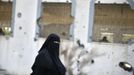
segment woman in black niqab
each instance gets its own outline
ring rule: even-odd
[[[38,53],[39,53],[36,58],[34,63],[32,67],[33,73],[32,71],[31,75],[65,75],[66,70],[64,66],[60,60],[59,57],[59,49],[60,43],[59,45],[60,41],[60,37],[58,35],[54,34],[50,34],[41,48]]]

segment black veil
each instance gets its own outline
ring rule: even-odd
[[[39,53],[43,51],[47,50],[55,66],[57,70],[61,75],[65,75],[66,70],[64,66],[60,60],[59,57],[59,51],[60,41],[60,37],[58,35],[54,34],[50,34],[46,40],[45,43],[44,43],[39,51]]]

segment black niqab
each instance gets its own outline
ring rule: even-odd
[[[43,51],[47,50],[56,68],[59,73],[59,75],[65,75],[66,68],[65,70],[65,68],[61,62],[59,58],[59,49],[60,41],[60,37],[58,35],[54,34],[50,34],[43,45],[39,51],[39,53]]]

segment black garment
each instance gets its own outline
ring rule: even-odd
[[[3,31],[1,27],[0,29],[0,35],[5,35],[5,33]]]
[[[59,45],[60,39],[57,35],[53,34],[52,34],[50,35],[49,35],[47,39],[39,51],[39,54],[38,54],[32,67],[33,73],[32,71],[31,75],[65,75],[66,70],[64,66],[61,62],[59,58]]]
[[[103,39],[98,42],[108,42],[106,43],[110,42],[108,41],[106,36],[105,36],[102,38]]]

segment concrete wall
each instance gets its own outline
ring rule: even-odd
[[[113,33],[112,37],[111,35],[110,38],[111,42],[122,42],[123,38],[123,34],[134,34],[134,15],[134,10],[131,9],[129,5],[125,4],[96,4],[95,7],[94,27],[93,32],[93,41],[98,41],[102,38],[102,34],[100,33],[105,33],[105,32],[109,33]],[[71,4],[69,3],[43,3],[43,9],[44,9],[42,14],[42,18],[40,22],[41,26],[41,36],[45,37],[50,33],[55,32],[55,30],[51,31],[48,31],[53,27],[57,29],[56,33],[57,33],[62,37],[65,39],[69,38],[69,32],[70,24],[72,23],[73,19],[73,17],[71,17]],[[6,12],[0,14],[0,27],[5,26],[10,26],[11,16],[11,3],[5,3],[1,5],[0,4],[1,8],[0,12]],[[64,31],[66,35],[62,35],[62,34]],[[61,27],[62,29],[60,30],[57,28]],[[8,7],[9,9],[8,11],[6,10]],[[4,6],[4,10],[3,9]],[[64,26],[61,26],[62,25]],[[65,28],[62,28],[63,27]]]
[[[94,24],[93,39],[95,41],[99,41],[100,38],[101,40],[101,33],[107,32],[108,33],[113,33],[113,42],[121,42],[123,37],[122,38],[123,34],[134,34],[134,25],[133,27],[134,23],[133,21],[134,17],[134,10],[133,10],[128,6],[130,5],[124,4],[97,4],[95,7],[95,17]]]
[[[42,3],[43,10],[42,15],[42,17],[40,21],[39,21],[41,28],[40,36],[43,37],[47,37],[50,33],[54,33],[58,34],[61,38],[68,39],[69,39],[69,36],[70,24],[74,23],[73,22],[73,17],[71,17],[71,4],[69,3]]]
[[[82,75],[131,75],[131,73],[126,72],[120,68],[119,69],[118,63],[121,61],[127,61],[133,65],[134,67],[134,60],[133,62],[134,56],[134,45],[118,44],[97,43],[93,43],[86,46],[90,46],[86,49],[88,50],[89,48],[89,53],[85,54],[87,56],[80,56],[85,58],[81,60],[81,62],[85,61],[87,62],[83,63],[86,65],[84,67],[83,65],[80,71],[81,71]],[[41,38],[36,42],[32,43],[35,45],[33,47],[28,49],[26,48],[23,49],[23,51],[18,51],[17,44],[15,47],[14,44],[14,39],[10,37],[10,38],[5,37],[1,36],[0,37],[0,67],[4,69],[5,69],[11,73],[18,75],[29,75],[30,72],[31,74],[31,67],[34,61],[34,59],[37,54],[39,49],[43,43],[45,39]],[[76,45],[73,45],[71,41],[63,40],[62,39],[61,50],[61,56],[62,62],[66,65],[73,62],[69,61],[74,57],[78,56],[77,52],[82,49],[79,49],[73,50],[75,46]],[[68,57],[70,57],[71,53],[73,53],[73,57],[66,61],[67,58]],[[94,61],[94,63],[91,63],[92,58]],[[68,68],[70,67],[72,66],[68,66]],[[66,53],[62,53],[65,52],[66,50]],[[63,57],[66,56],[67,56],[67,57]],[[82,62],[81,64],[83,64]],[[86,60],[85,59],[86,57]],[[73,72],[73,69],[72,70]]]
[[[40,37],[47,37],[49,34],[54,33],[58,34],[61,38],[65,39],[69,39],[70,37],[69,33],[70,29],[70,25],[62,25],[58,24],[60,25],[52,25],[42,26],[41,29]]]
[[[124,0],[94,0],[96,1],[97,4],[98,2],[99,1],[102,3],[124,3],[128,1]],[[71,2],[73,0],[44,0],[42,1],[51,2]]]
[[[37,53],[36,49],[37,50],[39,50],[40,47],[36,45],[34,45],[34,44],[38,43],[37,42],[30,44],[32,45],[31,46],[28,46],[24,48],[23,48],[24,45],[28,45],[28,41],[27,44],[21,45],[24,43],[22,42],[21,41],[20,45],[17,45],[15,46],[16,43],[15,42],[16,40],[14,38],[10,37],[11,38],[7,37],[0,36],[0,48],[1,46],[0,53],[0,67],[4,69],[5,69],[12,74],[12,73],[16,75],[16,74],[19,75],[27,75],[31,72],[30,67],[32,66],[35,56]],[[34,47],[30,47],[32,46],[33,45],[33,46]],[[19,47],[20,46],[21,46],[23,47]],[[19,40],[18,43],[19,44]],[[43,40],[42,41],[43,43]]]
[[[16,7],[15,20],[16,18],[15,26],[14,31],[15,29],[14,36],[15,37],[5,36],[0,36],[0,62],[1,68],[5,69],[11,73],[18,75],[29,75],[31,72],[31,67],[37,54],[39,49],[44,41],[44,38],[41,38],[37,39],[37,42],[34,38],[35,36],[36,25],[37,13],[34,12],[36,12],[37,8],[37,0],[33,1],[34,0],[24,0],[19,2],[19,0],[18,0],[16,4],[20,7]],[[131,75],[131,73],[126,72],[121,69],[118,67],[118,63],[121,61],[127,61],[134,65],[133,56],[134,45],[116,44],[97,43],[89,43],[91,44],[87,44],[87,46],[86,50],[89,50],[89,52],[84,55],[86,56],[80,56],[84,58],[83,60],[82,58],[79,65],[86,64],[86,66],[81,66],[80,72],[83,73],[80,75],[89,75],[87,74],[94,75]],[[69,41],[63,41],[61,45],[62,46],[61,50],[62,61],[67,65],[71,63],[75,63],[76,61],[73,62],[69,61],[74,57],[76,57],[80,55],[76,53],[82,51],[81,48],[75,49],[74,50],[75,45],[71,44],[73,43]],[[32,2],[31,6],[29,6],[28,9],[25,5],[25,2],[28,6],[30,2],[31,3]],[[20,17],[18,16],[18,13],[20,13],[24,16]],[[72,52],[73,54],[72,58],[69,59],[68,58],[68,56],[69,58]],[[94,60],[94,63],[91,63],[91,60]],[[67,69],[70,67],[72,67],[72,65],[69,65]],[[66,60],[67,58],[68,60],[67,62],[67,64],[65,60]],[[73,71],[74,69],[72,68],[71,70]],[[65,53],[63,52],[64,50],[65,52]],[[22,9],[25,8],[27,9]],[[25,11],[28,10],[30,11]],[[35,13],[31,13],[32,12],[33,12]],[[21,4],[22,2],[22,6]]]
[[[31,72],[29,66],[32,66],[32,63],[31,63],[34,59],[35,52],[37,48],[36,39],[35,41],[36,27],[37,23],[36,22],[38,15],[39,12],[37,12],[39,7],[37,6],[42,2],[38,0],[22,0],[24,1],[17,0],[13,0],[15,1],[14,6],[14,10],[15,8],[13,15],[14,15],[13,20],[13,32],[12,36],[7,36],[1,37],[1,40],[3,40],[3,42],[1,42],[1,47],[4,48],[0,50],[2,52],[1,57],[4,57],[1,62],[1,67],[14,74],[23,75],[25,75]],[[30,7],[29,5],[30,3]],[[9,37],[11,38],[8,38]],[[7,45],[4,45],[5,44]],[[19,72],[16,72],[17,71]]]
[[[97,4],[98,2],[99,1],[102,3],[123,3],[128,1],[124,0],[97,0],[96,1]],[[61,3],[65,2],[63,3],[67,2],[71,2],[71,0],[42,0],[44,3],[44,1],[47,2],[63,2]],[[10,1],[8,0],[2,0],[0,1],[6,1],[4,2]],[[13,0],[9,0],[11,1],[13,1]]]
[[[66,24],[67,24],[67,25],[72,23],[73,21],[73,17],[71,15],[71,3],[48,3],[44,2],[43,4],[42,2],[43,11],[41,16],[42,16],[41,20],[41,24],[43,25],[47,25],[51,24],[49,25],[62,24],[60,25],[64,24],[62,25]]]
[[[95,7],[95,15],[94,20],[93,37],[93,41],[98,41],[102,38],[102,34],[100,33],[114,33],[112,34],[114,35],[110,36],[111,42],[122,42],[123,38],[123,34],[134,34],[134,25],[133,27],[134,21],[133,23],[134,16],[134,12],[130,7],[129,5],[125,4],[96,4]],[[68,25],[69,25],[70,19],[72,18],[67,18],[65,19],[69,21],[64,22],[61,20],[65,18],[59,17],[62,15],[57,15],[59,14],[61,14],[68,17],[70,13],[71,5],[72,4],[64,4],[64,3],[60,5],[53,3],[55,4],[47,3],[46,4],[46,8],[44,8],[44,12],[43,15],[45,15],[46,13],[46,16],[47,20],[45,21],[45,16],[43,16],[44,18],[43,20],[42,18],[42,22],[41,25],[45,25],[47,26],[42,26],[43,29],[41,30],[41,34],[46,36],[46,35],[42,33],[46,32],[46,34],[52,32],[48,30],[50,30],[50,28],[54,27],[54,28],[58,26],[59,28],[62,25],[64,25],[66,31],[64,32],[69,32],[69,26],[65,26]],[[55,12],[57,13],[56,15],[52,10],[60,10],[60,12]],[[62,33],[63,31],[58,30],[57,32]],[[65,11],[62,9],[61,8],[64,8],[67,10]],[[60,8],[54,6],[60,6],[62,7]],[[51,19],[57,20],[55,21],[51,21]],[[54,17],[53,18],[53,13],[54,15],[58,17]],[[67,36],[63,37],[65,38],[69,37]],[[51,9],[48,8],[52,7],[51,8]],[[124,40],[123,42],[125,42]],[[67,13],[69,14],[66,14]],[[47,16],[48,15],[50,16]],[[51,26],[48,26],[49,25]]]
[[[133,66],[134,64],[133,58],[134,59],[132,55],[134,55],[134,50],[133,52],[134,46],[134,45],[118,44],[102,43],[90,43],[90,45],[89,43],[85,49],[77,48],[75,47],[77,46],[74,46],[70,49],[68,49],[68,53],[66,57],[70,58],[69,59],[65,58],[65,60],[68,60],[64,62],[70,62],[68,63],[72,65],[67,65],[69,66],[68,68],[68,72],[72,72],[72,73],[67,74],[69,75],[73,75],[72,74],[75,75],[74,71],[75,72],[77,72],[75,68],[79,68],[80,75],[132,75],[132,73],[125,72],[124,70],[123,70],[118,66],[119,62],[124,61],[126,61],[132,64]],[[78,59],[79,55],[80,52],[80,55],[82,50],[84,53],[84,50],[88,51],[79,57],[81,58]],[[77,64],[78,62],[79,60],[79,64]],[[66,49],[65,47],[64,49]],[[76,48],[73,48],[74,47]],[[75,66],[76,65],[78,66]]]
[[[11,22],[12,8],[12,3],[4,3],[0,2],[0,27],[6,26],[10,26]]]

